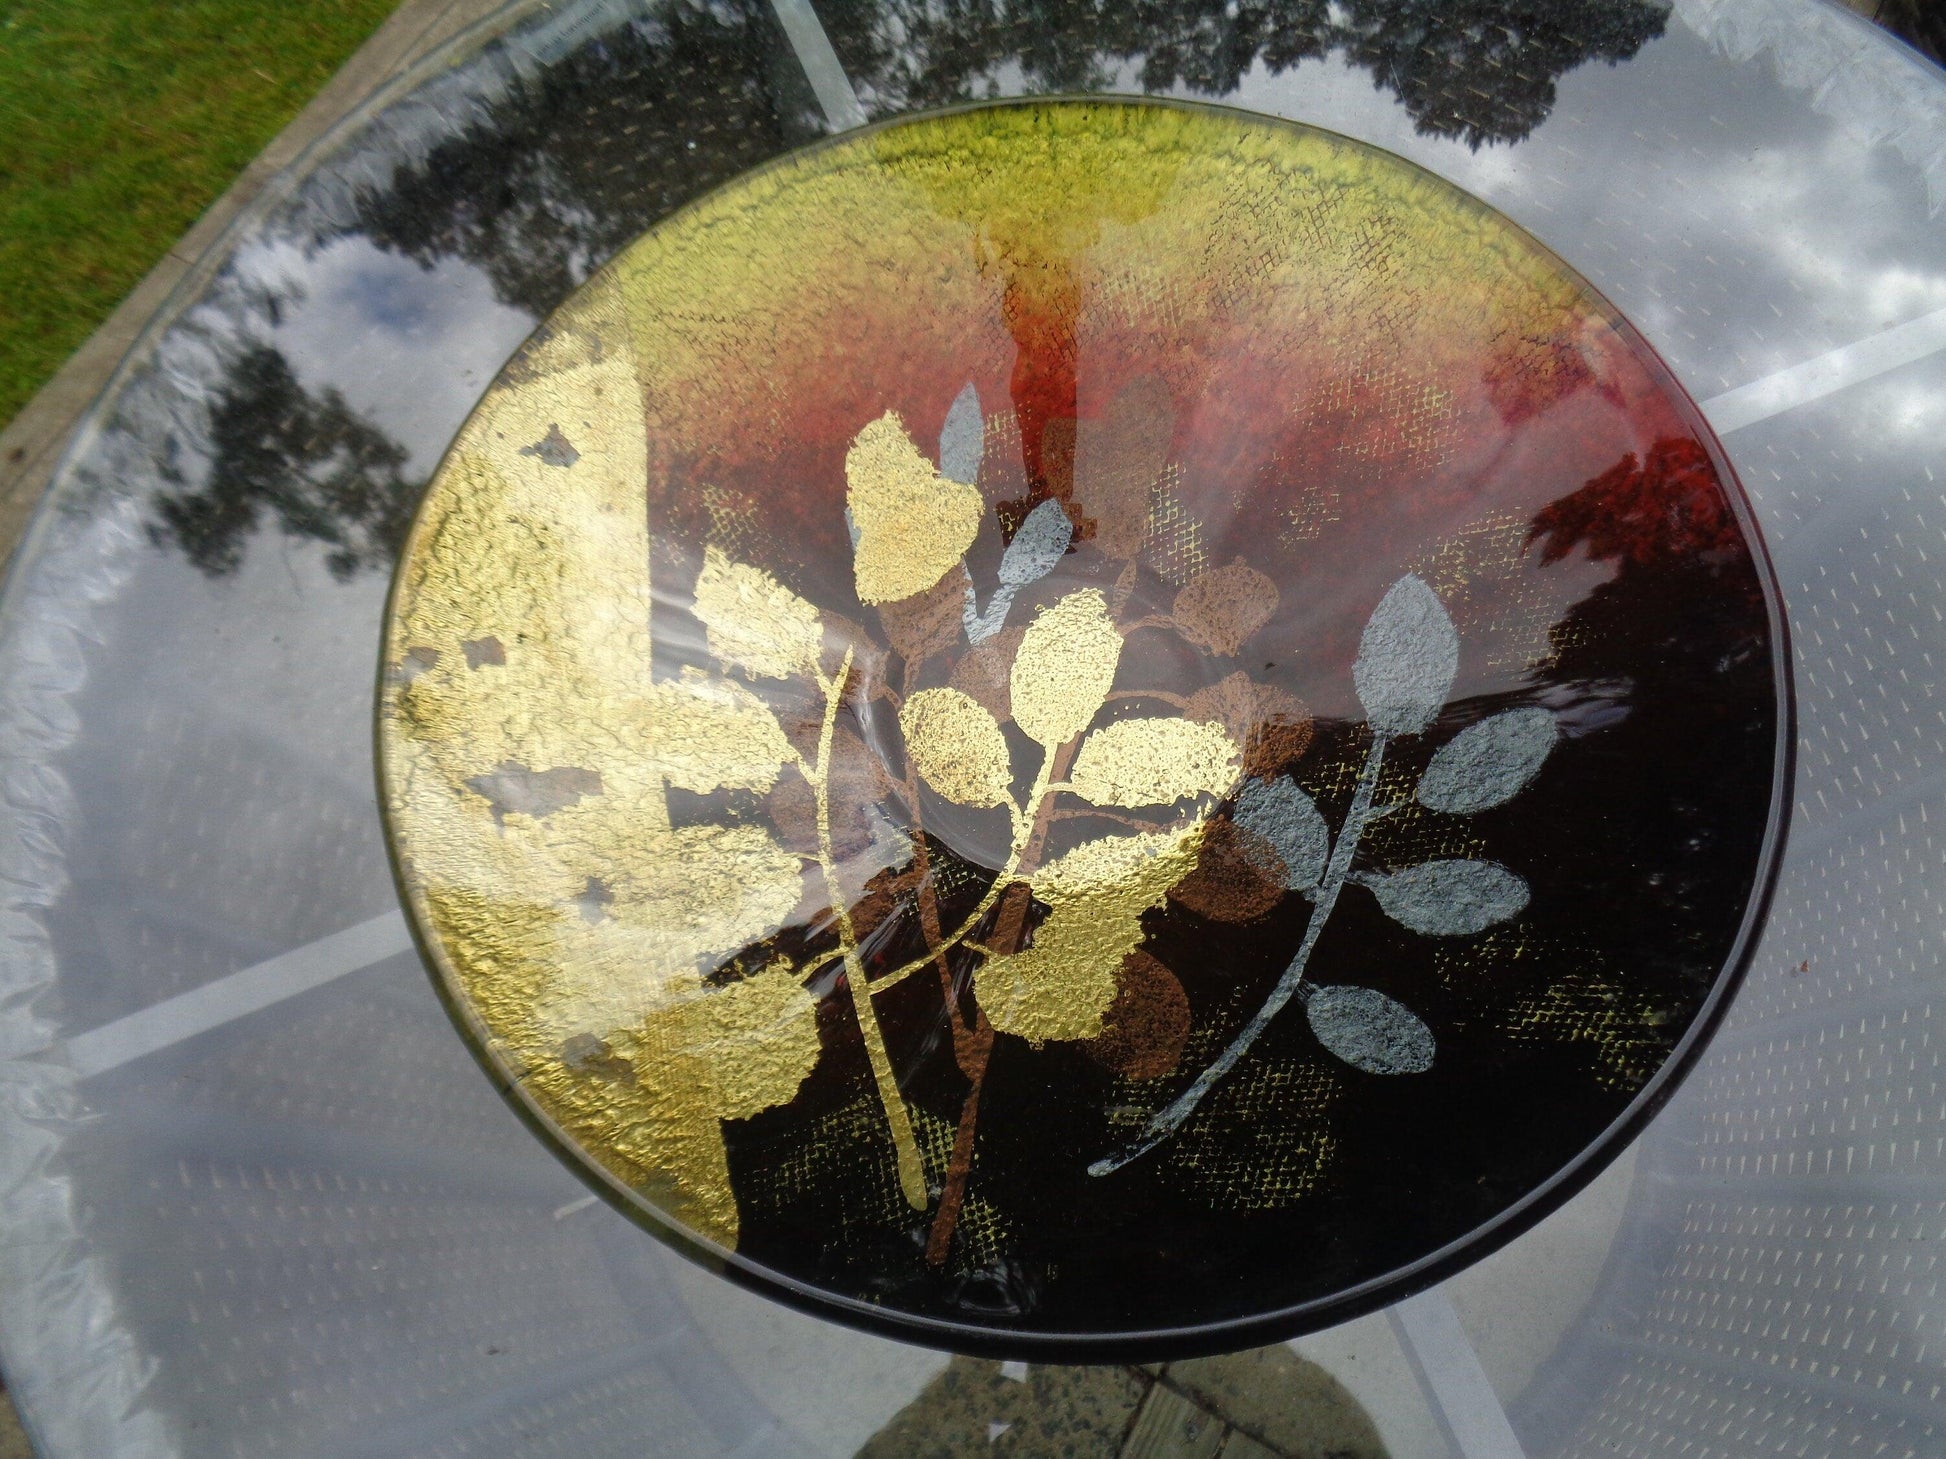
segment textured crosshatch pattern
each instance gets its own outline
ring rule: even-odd
[[[1781,712],[1766,587],[1723,470],[1659,364],[1572,274],[1485,208],[1393,158],[1317,131],[1180,106],[1047,102],[951,113],[816,148],[735,182],[647,235],[581,290],[513,361],[448,455],[406,546],[389,623],[380,737],[389,820],[404,885],[456,1012],[532,1113],[640,1213],[739,1266],[903,1319],[1088,1337],[1244,1322],[1380,1280],[1496,1219],[1573,1163],[1652,1084],[1737,959],[1746,911],[1765,883]]]

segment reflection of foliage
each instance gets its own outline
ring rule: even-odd
[[[399,474],[407,459],[405,450],[352,410],[334,388],[314,397],[303,388],[278,350],[260,345],[241,355],[211,413],[210,439],[213,457],[207,477],[199,489],[157,494],[153,504],[161,520],[149,530],[156,540],[176,543],[206,574],[221,575],[238,566],[245,539],[268,509],[288,535],[327,544],[329,570],[342,579],[364,568],[389,568],[404,535],[417,496],[416,485]]]
[[[1555,102],[1555,78],[1592,59],[1614,63],[1632,57],[1647,41],[1661,35],[1668,13],[1666,5],[1636,1],[1589,3],[1584,0],[1349,0],[1333,36],[1350,61],[1371,71],[1375,84],[1396,94],[1422,133],[1463,139],[1470,145],[1523,139],[1549,115]]]
[[[617,28],[535,74],[514,76],[502,94],[479,104],[480,117],[433,147],[429,155],[356,194],[351,222],[305,241],[317,245],[351,233],[426,265],[458,257],[485,271],[502,301],[540,318],[550,314],[596,265],[676,206],[811,135],[777,95],[782,56],[769,6],[761,0],[703,3],[675,0],[656,6],[656,20]],[[306,396],[277,351],[260,345],[231,360],[218,406],[215,470],[202,487],[167,492],[157,502],[156,540],[176,543],[207,573],[232,572],[264,507],[273,508],[287,531],[333,545],[332,568],[343,576],[365,567],[389,568],[416,501],[418,484],[399,478],[404,451],[346,409],[336,395]]]
[[[1926,0],[1875,0],[1870,16],[1876,23],[1897,35],[1935,63],[1946,64],[1946,11]]]
[[[1742,538],[1726,497],[1718,490],[1715,470],[1702,446],[1691,437],[1659,440],[1641,462],[1632,454],[1581,488],[1544,508],[1534,519],[1530,535],[1541,543],[1543,562],[1557,562],[1578,546],[1593,560],[1617,559],[1637,569],[1693,559],[1716,565],[1743,551]]]
[[[358,199],[355,229],[376,244],[427,264],[457,255],[486,271],[502,301],[541,317],[550,313],[587,274],[650,224],[698,194],[809,136],[805,126],[786,114],[778,98],[775,23],[764,0],[674,1],[656,6],[654,24],[616,29],[534,76],[517,77],[480,119]]]
[[[1259,64],[1275,74],[1336,48],[1399,97],[1422,131],[1480,142],[1521,140],[1551,111],[1556,77],[1590,60],[1624,61],[1662,31],[1668,7],[1659,0],[1419,0],[1409,4],[1303,0],[844,0],[819,7],[847,69],[878,100],[880,113],[976,99],[997,74],[1017,66],[1031,92],[1112,90],[1127,67],[1136,66],[1142,88],[1224,98]],[[518,78],[483,118],[358,200],[356,228],[377,244],[428,263],[457,255],[486,270],[504,301],[543,317],[586,274],[649,224],[690,198],[810,136],[809,124],[777,95],[782,58],[768,4],[679,1],[658,6],[653,27],[618,29],[531,78]]]
[[[1201,96],[1226,97],[1254,66],[1277,74],[1335,48],[1398,97],[1421,132],[1464,139],[1470,145],[1524,139],[1552,110],[1556,77],[1590,60],[1623,61],[1662,32],[1669,8],[1658,0],[1360,0],[1334,6],[1321,0],[1099,0],[1057,4],[1042,0],[842,0],[824,9],[843,61],[889,110],[980,98],[1008,67],[1017,67],[1030,91],[1048,93],[1110,88],[1131,67],[1147,91],[1181,87]]]
[[[485,271],[501,301],[544,317],[598,264],[676,206],[813,135],[812,125],[781,93],[800,87],[763,0],[661,3],[652,22],[620,27],[535,74],[516,76],[477,120],[357,197],[348,231],[427,265],[458,257]],[[1551,109],[1555,77],[1587,60],[1621,61],[1661,31],[1667,10],[1655,0],[1468,0],[1464,3],[1293,0],[1081,0],[850,0],[821,7],[848,67],[886,111],[973,99],[999,74],[1017,66],[1031,92],[1103,89],[1134,65],[1144,88],[1226,97],[1253,66],[1276,73],[1335,48],[1399,96],[1421,130],[1478,143],[1522,139]],[[249,349],[228,370],[217,474],[201,487],[164,496],[157,537],[177,543],[208,573],[231,571],[266,505],[288,531],[331,544],[334,572],[389,565],[416,491],[399,477],[403,453],[331,395],[307,398],[273,350]],[[1040,435],[1030,431],[1030,465],[1039,463]]]
[[[1603,732],[1613,741],[1609,754],[1663,767],[1665,798],[1630,805],[1616,815],[1602,842],[1567,842],[1559,852],[1560,872],[1592,886],[1601,877],[1609,846],[1635,838],[1684,848],[1679,865],[1633,887],[1641,910],[1619,930],[1647,959],[1662,927],[1702,906],[1740,906],[1749,891],[1747,864],[1718,856],[1723,826],[1739,824],[1734,807],[1765,804],[1775,754],[1771,644],[1766,634],[1761,586],[1709,455],[1692,437],[1658,439],[1640,458],[1632,454],[1535,515],[1530,530],[1546,561],[1578,552],[1616,565],[1615,576],[1581,597],[1553,629],[1554,673],[1565,682],[1596,685],[1623,662],[1632,676],[1620,686],[1629,700],[1695,705],[1692,719],[1630,715]],[[1692,736],[1706,730],[1719,748],[1708,762],[1696,759]]]

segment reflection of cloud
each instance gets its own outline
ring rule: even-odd
[[[431,469],[506,357],[534,327],[531,316],[498,302],[486,274],[468,263],[448,257],[430,269],[357,238],[343,238],[308,256],[287,243],[258,246],[238,257],[239,269],[294,296],[271,335],[308,391],[335,387],[351,406],[410,452],[406,475],[423,478]]]
[[[1684,0],[1678,11],[1688,23],[1651,42],[1624,68],[1585,64],[1560,77],[1554,113],[1521,144],[1470,149],[1461,141],[1418,134],[1403,106],[1336,54],[1276,75],[1258,65],[1227,101],[1339,131],[1396,153],[1480,197],[1535,232],[1614,300],[1701,398],[1746,382],[1946,305],[1946,234],[1931,225],[1908,163],[1926,171],[1937,195],[1946,183],[1946,150],[1936,159],[1918,149],[1920,138],[1946,136],[1914,112],[1897,119],[1905,74],[1925,69],[1917,60],[1890,65],[1891,44],[1840,14],[1740,0]],[[1781,86],[1738,84],[1733,61],[1782,47]],[[1817,92],[1830,117],[1809,113],[1787,88],[1821,85],[1843,92],[1843,104]],[[1853,92],[1889,73],[1885,94],[1855,108]],[[1946,110],[1946,92],[1929,76],[1926,108]]]
[[[1688,27],[1733,61],[1748,62],[1767,52],[1783,86],[1809,93],[1812,109],[1837,120],[1851,134],[1871,144],[1887,142],[1925,175],[1935,215],[1946,202],[1946,89],[1939,85],[1938,71],[1916,54],[1894,45],[1860,19],[1831,6],[1785,6],[1754,0],[1678,0],[1676,11]]]

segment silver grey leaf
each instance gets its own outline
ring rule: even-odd
[[[1068,550],[1074,526],[1059,500],[1049,499],[1033,509],[1021,524],[1003,555],[998,571],[998,580],[1002,585],[1016,587],[1027,585],[1050,573]]]
[[[1306,1009],[1311,1028],[1325,1048],[1342,1060],[1369,1073],[1389,1075],[1423,1072],[1433,1064],[1436,1042],[1429,1028],[1407,1008],[1378,991],[1350,985],[1318,988],[1307,1001]]]
[[[1288,889],[1301,891],[1318,885],[1324,873],[1330,848],[1329,828],[1311,798],[1288,778],[1267,783],[1252,777],[1238,796],[1233,817],[1236,824],[1271,844],[1282,863],[1280,880]]]
[[[1560,736],[1552,714],[1544,708],[1528,707],[1505,711],[1469,727],[1437,752],[1414,792],[1420,803],[1433,810],[1457,814],[1470,814],[1505,803],[1519,793],[1536,775]]]
[[[940,473],[948,479],[965,484],[976,484],[984,447],[984,421],[976,386],[969,381],[954,400],[943,425],[939,445]]]
[[[1353,878],[1372,890],[1384,912],[1411,930],[1426,935],[1454,936],[1472,934],[1518,915],[1529,903],[1529,888],[1523,879],[1496,863],[1471,860],[1437,860],[1390,874],[1367,874]]]
[[[969,580],[966,588],[962,611],[963,628],[970,644],[976,647],[996,635],[1003,626],[1017,590],[1012,584],[1004,584],[996,590],[983,614],[979,609],[975,590]]]
[[[1355,688],[1374,733],[1389,736],[1416,734],[1430,724],[1444,703],[1457,670],[1458,636],[1449,616],[1433,590],[1416,575],[1407,574],[1392,585],[1367,622],[1353,671]]]

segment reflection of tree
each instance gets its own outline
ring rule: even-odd
[[[1869,15],[1875,22],[1898,36],[1934,62],[1946,64],[1946,10],[1928,0],[1874,0]]]
[[[620,27],[533,76],[517,77],[476,121],[359,198],[353,232],[429,266],[455,255],[486,271],[502,301],[540,317],[552,312],[590,272],[648,226],[687,200],[811,136],[810,127],[782,105],[775,24],[764,0],[710,6],[682,1],[659,6],[654,30]],[[801,90],[802,76],[784,77]]]
[[[780,43],[766,0],[708,4],[677,0],[659,7],[655,21],[604,32],[538,73],[516,76],[424,156],[357,194],[351,219],[310,230],[304,241],[315,246],[352,234],[428,266],[457,257],[485,271],[502,301],[540,317],[552,312],[595,266],[682,202],[811,136],[810,126],[777,99],[805,85]],[[177,545],[206,573],[233,571],[266,509],[287,533],[329,544],[334,574],[390,565],[421,486],[401,476],[407,453],[350,410],[335,391],[309,395],[276,348],[228,343],[222,383],[213,388],[208,424],[182,430],[212,463],[207,479],[192,487],[178,467],[164,466],[166,486],[154,499],[153,539]],[[250,313],[276,323],[278,301],[252,299]]]
[[[317,233],[315,244],[352,232],[428,266],[457,257],[485,271],[501,301],[545,317],[599,264],[676,206],[812,136],[808,94],[764,0],[670,0],[650,22],[609,31],[534,74],[517,76],[467,125],[357,197],[352,223]],[[970,100],[995,90],[1072,91],[1131,86],[1225,97],[1254,66],[1276,73],[1337,48],[1400,98],[1422,131],[1479,142],[1520,140],[1549,113],[1557,76],[1589,59],[1623,60],[1661,31],[1667,12],[1659,0],[1081,0],[826,0],[819,7],[847,68],[883,112]],[[399,476],[405,453],[350,411],[335,393],[309,397],[276,350],[254,346],[237,357],[215,408],[212,476],[193,491],[178,481],[157,499],[156,539],[177,542],[205,572],[230,571],[265,507],[288,532],[331,544],[334,572],[387,563],[417,490]]]
[[[1551,110],[1555,77],[1590,59],[1620,61],[1661,32],[1667,12],[1660,0],[1379,0],[1049,0],[828,0],[819,7],[847,70],[885,112],[974,100],[1016,70],[1031,92],[1069,92],[1127,86],[1130,67],[1142,89],[1224,97],[1258,64],[1276,74],[1336,47],[1399,97],[1422,131],[1479,142],[1523,139]],[[486,270],[503,301],[541,316],[551,312],[582,278],[651,223],[685,201],[812,135],[811,125],[782,93],[804,89],[762,0],[709,5],[681,0],[660,7],[653,28],[620,28],[533,76],[517,78],[483,117],[359,198],[355,230],[426,265],[456,255]]]
[[[1694,439],[1676,438],[1656,442],[1644,462],[1631,455],[1576,491],[1548,505],[1534,519],[1532,536],[1541,541],[1543,561],[1555,563],[1579,545],[1592,560],[1617,560],[1636,570],[1692,562],[1716,569],[1741,551],[1741,536],[1707,455]]]
[[[848,71],[876,92],[882,110],[939,105],[977,98],[1002,69],[1016,65],[1033,93],[1110,89],[1128,64],[1140,62],[1139,82],[1147,90],[1165,90],[1179,84],[1207,96],[1230,93],[1260,57],[1274,72],[1323,53],[1329,24],[1327,0],[1135,0],[947,0],[836,0],[821,8]]]
[[[221,576],[239,564],[245,541],[267,509],[289,535],[328,544],[331,573],[345,579],[363,568],[388,568],[401,542],[418,495],[417,484],[401,476],[407,452],[352,410],[334,388],[314,397],[303,388],[278,350],[259,344],[240,355],[212,409],[210,423],[211,468],[201,487],[157,494],[153,503],[161,521],[150,529],[154,540],[175,543],[204,572]]]
[[[1556,77],[1592,59],[1614,63],[1632,57],[1644,43],[1662,34],[1667,7],[1638,0],[1610,3],[1586,0],[1348,0],[1345,23],[1334,35],[1349,61],[1371,70],[1375,84],[1395,92],[1420,132],[1463,139],[1470,145],[1523,139],[1552,112]]]
[[[1645,966],[1672,928],[1682,937],[1723,907],[1743,904],[1763,824],[1751,808],[1767,806],[1778,714],[1761,580],[1707,454],[1693,438],[1658,440],[1643,458],[1629,457],[1537,514],[1531,531],[1548,563],[1579,549],[1591,559],[1616,563],[1616,575],[1583,598],[1554,629],[1557,681],[1588,686],[1627,684],[1624,699],[1639,709],[1601,732],[1616,762],[1662,766],[1664,797],[1646,797],[1614,814],[1599,837],[1584,838],[1560,850],[1565,872],[1586,882],[1592,905],[1630,906],[1629,935],[1639,938]],[[1682,859],[1633,887],[1614,884],[1612,866],[1634,844],[1682,847]]]
[[[1662,31],[1669,10],[1661,0],[1350,0],[1337,6],[1322,0],[926,0],[832,0],[821,8],[846,68],[874,93],[882,111],[971,100],[1000,89],[1011,70],[1035,93],[1098,89],[1134,80],[1149,91],[1183,88],[1212,98],[1228,95],[1257,64],[1274,74],[1336,48],[1399,98],[1421,132],[1481,142],[1521,140],[1551,111],[1557,76],[1589,60],[1623,61]]]

